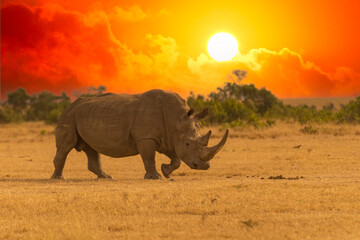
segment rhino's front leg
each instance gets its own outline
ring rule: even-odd
[[[157,172],[155,165],[155,159],[156,145],[155,141],[154,141],[150,139],[145,139],[147,140],[142,140],[137,143],[137,147],[143,161],[146,172],[145,176],[143,177],[146,179],[161,179],[161,175]]]
[[[166,155],[171,159],[171,163],[169,164],[163,164],[162,163],[161,168],[163,175],[167,178],[169,178],[171,173],[175,170],[179,168],[181,163],[180,159],[175,155]]]

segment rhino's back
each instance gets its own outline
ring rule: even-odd
[[[84,141],[100,153],[114,157],[120,157],[138,154],[135,142],[131,135],[131,130],[139,105],[138,95],[111,94],[108,94],[97,97],[83,99],[81,103],[77,104],[76,109],[76,125],[78,133]]]

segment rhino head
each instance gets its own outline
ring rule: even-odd
[[[211,134],[211,130],[207,131],[209,132],[203,136],[200,135],[200,131],[201,119],[203,119],[207,116],[208,112],[207,107],[199,113],[194,114],[194,110],[190,109],[186,115],[182,117],[177,126],[176,132],[174,133],[175,137],[175,151],[177,156],[188,166],[192,169],[205,170],[209,169],[210,166],[209,161],[221,150],[225,143],[227,139],[228,135],[228,129],[222,138],[219,143],[209,148],[208,144]]]

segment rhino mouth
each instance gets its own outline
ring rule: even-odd
[[[210,168],[210,164],[207,162],[194,162],[188,165],[191,169],[202,170],[206,170]]]

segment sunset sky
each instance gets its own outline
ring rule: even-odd
[[[1,0],[1,99],[7,98],[5,94],[22,86],[31,94],[44,90],[48,90],[58,94],[65,91],[70,95],[77,91],[85,91],[90,86],[106,85],[108,91],[120,93],[138,93],[155,88],[160,88],[175,91],[186,97],[190,91],[206,95],[224,83],[233,80],[232,71],[238,69],[247,71],[247,76],[242,83],[252,83],[257,87],[265,87],[280,98],[297,97],[354,96],[360,95],[360,0],[296,1],[280,0],[226,1],[172,1],[58,0],[31,0],[25,1]],[[207,43],[211,36],[219,32],[226,32],[231,34],[238,40],[239,52],[232,61],[218,62],[211,58],[207,51]]]

